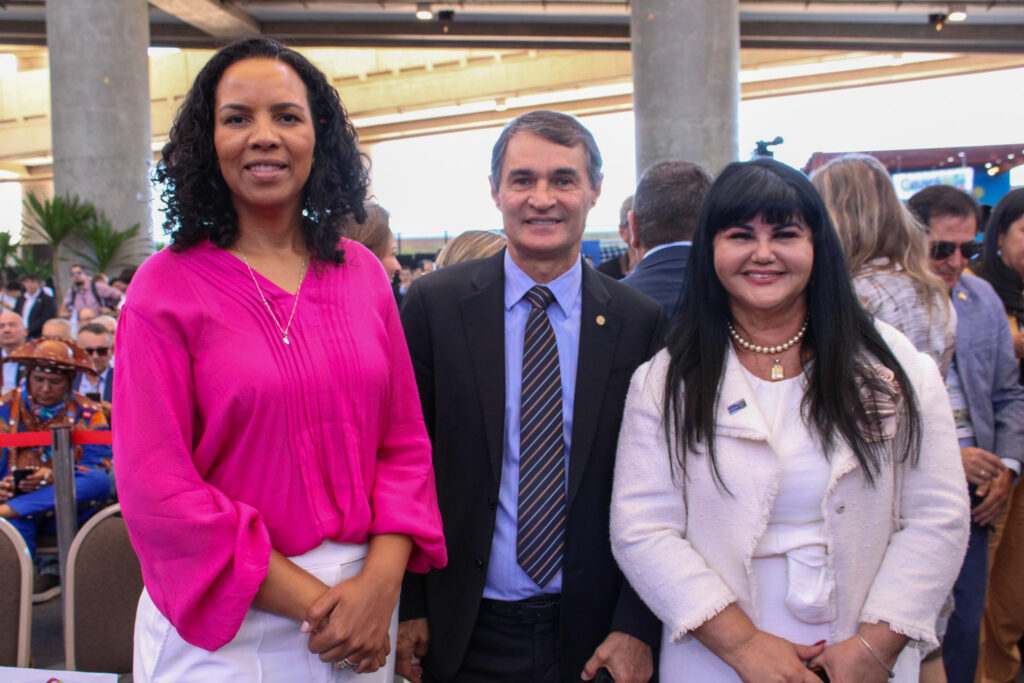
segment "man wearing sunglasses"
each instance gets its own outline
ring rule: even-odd
[[[88,373],[79,373],[74,381],[73,390],[83,395],[98,394],[102,401],[110,404],[112,395],[113,383],[113,368],[111,362],[113,351],[113,338],[107,328],[101,324],[93,322],[80,327],[77,339],[78,344],[90,357],[96,370],[95,375]]]
[[[980,629],[986,595],[988,534],[1007,504],[1011,490],[1021,471],[1021,460],[1024,456],[1024,391],[1018,382],[1019,371],[1002,303],[991,286],[984,280],[964,272],[980,246],[976,241],[980,210],[973,197],[952,187],[939,185],[923,189],[908,200],[908,206],[927,228],[932,270],[941,277],[948,288],[958,317],[954,361],[945,380],[955,418],[964,468],[972,498],[972,522],[968,551],[954,588],[955,605],[943,643],[943,659],[949,681],[973,681],[978,658]]]

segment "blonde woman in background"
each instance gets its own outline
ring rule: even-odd
[[[393,281],[395,275],[401,268],[396,255],[396,243],[392,232],[389,226],[389,213],[377,203],[369,203],[365,205],[366,219],[361,223],[352,222],[347,231],[347,237],[361,244],[371,251],[381,261],[389,280]]]
[[[924,229],[897,197],[888,171],[876,158],[866,155],[847,155],[833,160],[812,174],[812,181],[823,197],[837,229],[856,292],[868,312],[902,331],[918,349],[935,359],[944,378],[952,361],[955,347],[956,315],[940,279],[930,270]],[[940,648],[929,653],[921,663],[920,683],[946,683]],[[948,605],[940,619],[939,631],[944,632],[949,614]]]
[[[935,359],[944,377],[948,370],[954,353],[956,317],[941,280],[929,268],[925,231],[896,196],[889,173],[877,159],[866,155],[848,155],[835,159],[813,173],[812,181],[823,197],[837,229],[856,291],[867,312],[899,329],[917,348]]]
[[[487,257],[496,253],[505,246],[506,240],[504,236],[498,233],[484,230],[469,230],[459,235],[445,245],[440,252],[436,261],[436,267],[441,268],[463,262]]]

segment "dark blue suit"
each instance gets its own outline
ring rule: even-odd
[[[649,296],[659,302],[664,309],[667,320],[672,324],[676,312],[682,298],[682,289],[686,271],[690,244],[666,247],[644,257],[636,266],[630,275],[624,278],[621,282]]]
[[[114,367],[108,367],[104,374],[105,380],[103,391],[101,397],[103,401],[112,402],[113,377],[114,371]],[[80,389],[82,382],[83,373],[78,373],[73,383],[72,390],[81,393]]]

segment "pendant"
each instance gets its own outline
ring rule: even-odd
[[[778,381],[784,379],[784,369],[780,358],[776,358],[774,362],[771,367],[771,381]]]
[[[290,342],[286,334],[283,337],[283,343],[286,345],[290,345]]]

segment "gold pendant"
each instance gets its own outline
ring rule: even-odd
[[[777,358],[774,362],[771,367],[771,381],[778,381],[784,379],[784,370],[783,366],[781,362],[781,358]]]

